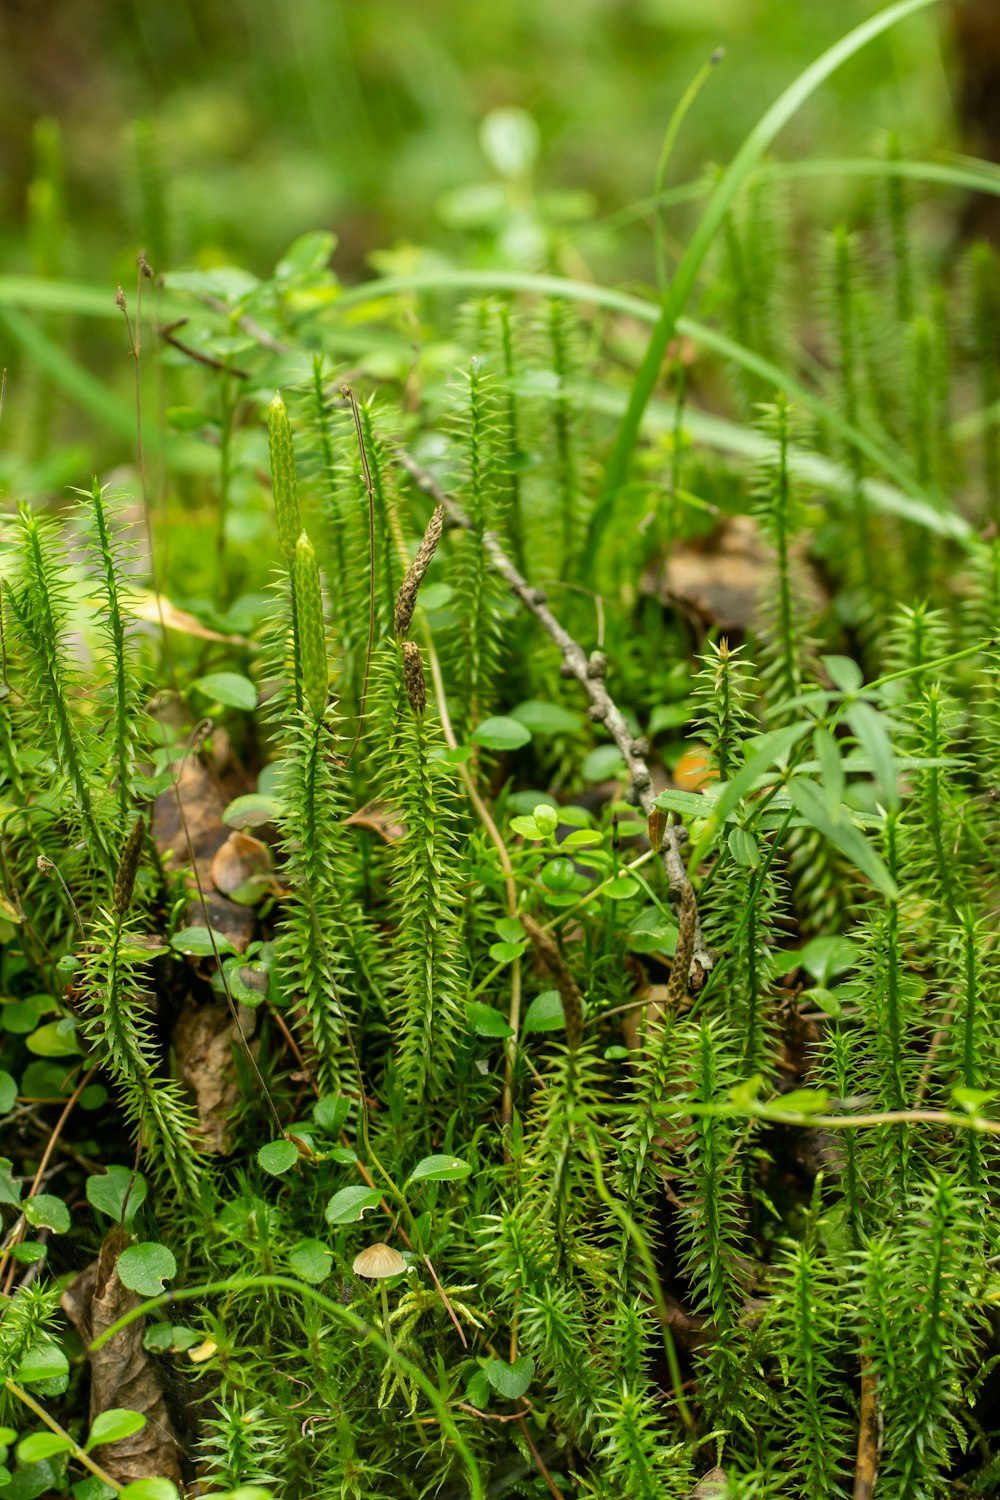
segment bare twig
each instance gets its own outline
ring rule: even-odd
[[[882,1437],[881,1420],[877,1389],[877,1379],[869,1356],[863,1353],[861,1357],[861,1390],[860,1413],[857,1453],[853,1494],[853,1500],[872,1500],[878,1471]]]
[[[490,564],[542,626],[559,649],[568,669],[588,694],[591,718],[604,723],[626,762],[637,799],[647,817],[659,824],[650,774],[645,758],[648,748],[643,740],[634,738],[625,719],[604,685],[608,659],[599,651],[588,656],[548,609],[544,592],[529,585],[505,553],[495,534],[487,530],[481,539]],[[683,909],[686,900],[695,901],[682,854],[683,831],[673,824],[662,824],[662,841],[659,849],[672,893]],[[458,526],[471,530],[471,523],[457,502],[442,490],[434,478],[402,446],[394,446],[395,457],[421,491],[431,497]],[[697,989],[713,965],[695,913],[688,976],[693,987]]]

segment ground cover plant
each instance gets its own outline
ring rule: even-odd
[[[377,280],[341,286],[328,233],[299,237],[266,278],[232,266],[163,272],[143,254],[114,307],[135,376],[135,410],[29,322],[9,313],[44,387],[137,434],[132,490],[85,476],[69,502],[10,505],[3,529],[0,888],[2,1497],[285,1496],[990,1496],[1000,1472],[996,1378],[997,752],[1000,747],[1000,283],[996,251],[983,242],[945,253],[920,216],[932,193],[998,195],[1000,174],[986,162],[912,159],[897,137],[865,165],[880,198],[870,223],[812,227],[806,263],[779,131],[838,68],[927,3],[901,0],[847,36],[779,95],[727,169],[706,177],[685,247],[649,207],[655,292],[627,292],[583,280],[573,242],[543,220],[547,270],[513,269],[476,239],[464,261],[386,251]],[[500,182],[523,183],[534,146],[523,116],[491,123]],[[87,313],[78,288],[51,281],[47,306]]]

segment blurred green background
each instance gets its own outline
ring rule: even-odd
[[[160,269],[235,260],[263,273],[295,236],[308,229],[334,229],[340,240],[336,266],[343,277],[358,276],[371,249],[407,241],[447,245],[470,202],[445,196],[495,176],[480,143],[480,123],[494,109],[515,106],[529,112],[540,133],[537,179],[543,187],[587,192],[568,211],[608,213],[649,193],[666,122],[679,96],[715,47],[727,53],[685,123],[670,175],[678,183],[731,156],[746,130],[803,65],[879,5],[869,0],[395,0],[130,0],[5,0],[0,51],[0,270],[116,280],[129,275],[140,243]],[[964,70],[955,55],[954,16],[944,3],[896,28],[836,76],[781,138],[781,154],[854,155],[877,148],[887,127],[898,129],[910,156],[962,142],[955,111]],[[648,233],[615,239],[620,274],[648,277]],[[64,201],[52,205],[32,180],[51,177],[59,153],[65,180]],[[45,213],[65,216],[65,233],[46,235]],[[60,141],[43,123],[58,121]]]

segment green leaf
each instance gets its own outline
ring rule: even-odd
[[[803,777],[794,777],[789,785],[789,792],[794,805],[810,825],[825,836],[890,901],[898,900],[898,890],[881,859],[859,830],[849,821],[850,815],[848,808],[841,809],[842,816],[836,820],[831,815],[817,786]]]
[[[71,1493],[75,1500],[115,1500],[117,1491],[94,1475],[88,1475],[85,1479],[78,1481],[71,1486]]]
[[[498,942],[491,945],[488,950],[489,956],[495,963],[506,964],[521,956],[525,952],[526,942],[522,940],[521,942],[515,943]]]
[[[632,898],[640,889],[639,883],[635,878],[625,874],[620,874],[609,881],[601,888],[601,895],[607,899],[614,901],[623,901]]]
[[[485,1369],[479,1368],[473,1375],[466,1386],[466,1402],[479,1410],[485,1410],[490,1394],[490,1383]]]
[[[15,1378],[18,1383],[31,1384],[67,1375],[69,1371],[69,1362],[59,1346],[50,1342],[42,1342],[34,1345],[24,1356],[17,1371]]]
[[[313,1284],[321,1283],[329,1276],[333,1258],[332,1252],[320,1239],[308,1238],[300,1241],[288,1251],[288,1265],[302,1279]]]
[[[515,719],[508,717],[491,717],[481,722],[473,732],[471,737],[473,742],[489,749],[500,751],[513,751],[531,741],[531,731]]]
[[[860,666],[853,658],[837,655],[828,655],[821,658],[823,664],[836,688],[845,693],[854,693],[862,687],[864,679]]]
[[[116,1221],[120,1221],[125,1207],[125,1225],[129,1225],[147,1197],[148,1187],[143,1175],[121,1165],[112,1165],[103,1175],[89,1176],[86,1183],[86,1196],[92,1207]]]
[[[760,853],[758,845],[754,837],[745,829],[737,827],[730,830],[728,838],[728,847],[736,863],[746,868],[756,869],[760,863]]]
[[[126,1485],[118,1494],[118,1500],[179,1500],[179,1493],[175,1484],[166,1478],[158,1477],[141,1479]]]
[[[382,1196],[380,1189],[355,1186],[342,1189],[331,1197],[325,1211],[326,1221],[332,1225],[360,1222],[366,1212],[379,1206]]]
[[[40,1057],[63,1057],[78,1054],[80,1050],[75,1019],[65,1018],[47,1023],[28,1036],[26,1044],[30,1052]]]
[[[237,830],[256,827],[269,823],[277,823],[283,815],[284,807],[280,800],[276,797],[257,792],[237,797],[228,804],[223,814],[223,822]]]
[[[857,942],[842,936],[828,936],[812,939],[800,950],[792,955],[820,985],[825,985],[830,978],[854,966],[858,960],[861,950]]]
[[[18,1092],[16,1080],[8,1073],[0,1070],[0,1115],[7,1114],[15,1106]]]
[[[534,1362],[531,1356],[523,1355],[512,1364],[508,1364],[497,1358],[490,1359],[485,1367],[486,1377],[499,1394],[509,1399],[516,1400],[523,1396],[528,1389],[534,1373]]]
[[[0,1157],[0,1204],[5,1203],[16,1206],[20,1203],[22,1188],[21,1184],[15,1180],[12,1174],[12,1160],[5,1157]]]
[[[102,1412],[94,1419],[85,1447],[87,1452],[97,1446],[121,1440],[141,1430],[146,1424],[146,1417],[139,1412],[124,1408],[109,1408]]]
[[[174,1254],[164,1245],[157,1242],[144,1242],[126,1249],[119,1258],[117,1268],[119,1279],[129,1289],[145,1297],[155,1297],[163,1291],[165,1281],[175,1276],[177,1269]]]
[[[541,993],[533,999],[526,1012],[522,1025],[522,1033],[559,1030],[565,1026],[565,1020],[562,1000],[557,990],[549,990]]]
[[[492,1006],[478,1001],[472,1001],[467,1004],[467,1014],[471,1028],[476,1035],[501,1039],[513,1035],[512,1030],[504,1016]]]
[[[25,1466],[42,1461],[64,1451],[69,1451],[73,1445],[72,1440],[67,1436],[47,1431],[30,1434],[18,1443],[16,1451],[18,1462]]]
[[[893,810],[899,806],[898,776],[896,762],[889,733],[883,716],[870,703],[859,701],[850,706],[845,715],[847,721],[858,742],[868,755],[879,786],[883,803],[887,809]]]
[[[224,706],[250,712],[254,711],[258,705],[258,695],[256,687],[250,679],[240,674],[228,672],[220,672],[201,677],[195,680],[191,687],[207,698]]]
[[[463,1180],[471,1174],[472,1168],[470,1164],[462,1159],[451,1155],[432,1155],[421,1159],[406,1181],[413,1182],[424,1180],[430,1181]]]
[[[521,723],[533,734],[571,734],[577,732],[583,725],[582,715],[571,711],[558,704],[539,700],[526,700],[511,711],[511,717]]]
[[[288,1171],[298,1161],[299,1153],[297,1146],[293,1142],[283,1139],[279,1139],[263,1146],[258,1150],[257,1159],[260,1166],[271,1175],[279,1176]]]
[[[176,951],[189,956],[204,957],[213,957],[216,951],[220,954],[235,954],[236,950],[230,940],[216,930],[204,926],[197,925],[182,928],[170,938],[170,946]],[[213,950],[213,936],[216,945]]]
[[[820,1114],[828,1111],[830,1102],[828,1093],[824,1090],[799,1089],[778,1096],[770,1102],[768,1108],[788,1114]]]
[[[350,1114],[351,1100],[341,1095],[325,1095],[318,1099],[313,1106],[313,1118],[319,1129],[332,1136],[338,1136],[343,1128]]]
[[[41,1194],[24,1201],[23,1211],[28,1222],[34,1227],[46,1227],[57,1233],[65,1233],[69,1231],[71,1221],[69,1209],[64,1201],[56,1195]]]
[[[586,782],[595,783],[611,780],[621,780],[626,775],[627,769],[625,761],[616,745],[601,745],[590,751],[584,759],[581,768],[581,775]]]
[[[286,281],[293,279],[314,277],[327,270],[337,242],[334,234],[327,231],[314,231],[298,236],[275,267],[275,280]]]

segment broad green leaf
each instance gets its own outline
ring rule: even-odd
[[[165,1281],[175,1276],[177,1268],[175,1258],[167,1246],[157,1242],[144,1242],[126,1249],[119,1258],[117,1268],[119,1279],[129,1289],[145,1297],[156,1297],[163,1291]]]
[[[500,942],[490,945],[488,952],[490,957],[495,963],[506,964],[521,956],[524,952],[527,944],[523,939],[521,942],[515,943]]]
[[[854,693],[862,687],[864,679],[860,666],[853,658],[837,655],[828,655],[821,658],[823,664],[836,688],[845,693]]]
[[[299,1153],[297,1146],[289,1140],[279,1139],[263,1146],[258,1150],[257,1159],[260,1166],[271,1175],[279,1176],[288,1171],[298,1161]]]
[[[511,717],[521,723],[533,734],[571,734],[577,732],[583,725],[582,715],[571,711],[558,704],[540,700],[526,700],[511,711]]]
[[[512,1031],[505,1017],[494,1007],[479,1001],[471,1001],[467,1006],[467,1013],[472,1030],[477,1035],[501,1039],[511,1036]]]
[[[170,938],[170,945],[176,951],[189,956],[210,957],[217,951],[219,955],[236,953],[232,942],[218,931],[204,926],[195,925],[181,929]]]
[[[146,1424],[146,1417],[139,1412],[124,1408],[109,1408],[102,1412],[94,1419],[84,1450],[89,1451],[97,1446],[118,1441],[140,1431]]]
[[[728,838],[728,847],[736,863],[746,868],[756,869],[760,863],[760,852],[756,839],[745,829],[737,827],[730,830]]]
[[[141,1479],[128,1484],[119,1492],[118,1500],[179,1500],[179,1493],[175,1484],[166,1478],[158,1477]]]
[[[40,1342],[29,1349],[20,1363],[15,1378],[19,1384],[31,1384],[67,1375],[69,1370],[68,1360],[59,1346],[50,1342]]]
[[[308,1238],[300,1241],[288,1251],[288,1265],[302,1279],[313,1284],[321,1283],[329,1276],[333,1257],[332,1252],[320,1239]]]
[[[479,724],[473,732],[471,737],[473,742],[489,749],[500,751],[509,751],[517,749],[530,742],[532,732],[517,720],[509,717],[498,716],[486,719]]]
[[[332,1196],[327,1205],[325,1212],[326,1221],[332,1225],[359,1222],[363,1217],[364,1213],[377,1207],[381,1203],[382,1194],[379,1189],[359,1186],[353,1186],[342,1189]]]
[[[313,231],[300,236],[292,243],[275,268],[275,280],[286,281],[297,278],[313,277],[327,270],[336,245],[336,236],[328,231]]]
[[[283,805],[278,798],[258,792],[237,797],[228,804],[223,814],[223,821],[229,826],[241,830],[279,821],[283,814]]]
[[[889,733],[883,715],[869,703],[861,700],[850,705],[845,715],[846,720],[859,743],[870,759],[875,776],[879,784],[882,802],[887,809],[893,810],[899,806],[898,778],[895,758]]]
[[[330,1135],[336,1136],[340,1134],[350,1114],[351,1100],[341,1095],[325,1095],[318,1099],[313,1106],[313,1118],[319,1129]]]
[[[69,1209],[64,1201],[57,1196],[49,1194],[41,1194],[26,1200],[23,1205],[23,1211],[28,1222],[34,1227],[46,1227],[57,1233],[65,1233],[69,1231],[71,1221]]]
[[[251,712],[257,708],[258,702],[257,689],[251,680],[240,674],[228,672],[220,672],[201,677],[195,680],[192,687],[208,699],[228,707]]]
[[[16,1081],[12,1075],[4,1071],[0,1071],[0,1115],[9,1113],[14,1107],[16,1103],[18,1090]]]
[[[819,725],[813,732],[813,743],[816,756],[820,769],[821,780],[828,808],[833,812],[844,800],[846,779],[837,741],[828,729]]]
[[[20,1203],[22,1188],[21,1183],[15,1180],[12,1174],[12,1160],[5,1157],[0,1157],[0,1204],[5,1203],[16,1206]]]
[[[810,825],[825,836],[890,901],[898,900],[898,890],[881,859],[862,833],[849,821],[850,813],[846,808],[841,809],[841,817],[835,820],[831,815],[817,786],[803,777],[794,777],[789,784],[789,792],[794,805]]]
[[[541,993],[533,999],[527,1010],[522,1023],[522,1033],[558,1030],[565,1026],[563,1004],[558,991],[550,990]]]
[[[65,1018],[61,1020],[49,1022],[36,1030],[28,1036],[26,1043],[28,1050],[37,1056],[49,1058],[71,1056],[79,1053],[80,1049],[77,1033],[76,1021],[71,1018]]]
[[[432,1155],[421,1159],[406,1181],[413,1182],[424,1180],[433,1181],[462,1180],[470,1175],[472,1170],[471,1165],[462,1159],[451,1155]]]
[[[25,1466],[42,1461],[62,1452],[68,1451],[74,1446],[70,1437],[47,1431],[30,1434],[18,1443],[16,1451],[18,1462]]]
[[[601,895],[612,901],[622,901],[630,899],[640,891],[639,882],[633,877],[626,874],[621,874],[608,881],[601,889]]]
[[[126,1227],[130,1223],[146,1199],[148,1190],[147,1182],[141,1173],[134,1173],[130,1168],[120,1165],[112,1165],[104,1174],[87,1177],[86,1196],[92,1207],[116,1221],[121,1219],[124,1206]]]
[[[534,1373],[534,1361],[530,1355],[523,1355],[512,1364],[508,1364],[497,1358],[490,1359],[485,1367],[486,1376],[492,1386],[505,1398],[515,1400],[523,1396],[529,1387]]]

